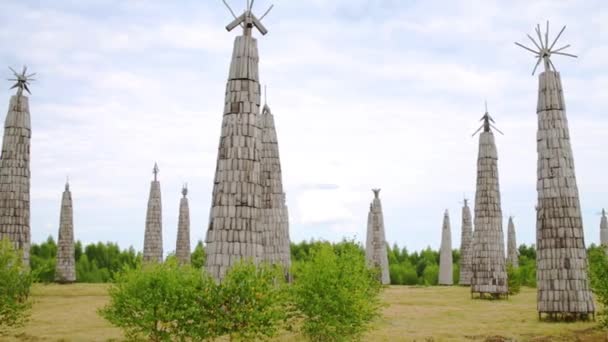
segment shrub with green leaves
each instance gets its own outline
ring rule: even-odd
[[[606,254],[607,252],[603,246],[597,247],[594,246],[589,249],[588,253],[591,287],[595,295],[597,301],[602,304],[602,308],[599,314],[600,325],[605,328],[608,328],[608,258]]]
[[[522,281],[520,276],[519,269],[514,267],[510,264],[507,265],[508,288],[508,294],[511,295],[515,295],[519,293],[521,288]]]
[[[214,280],[189,266],[180,266],[174,260],[161,264],[147,264],[135,269],[126,269],[116,277],[115,282],[109,289],[110,303],[99,311],[100,315],[116,326],[122,328],[127,338],[132,339],[146,338],[151,341],[176,341],[186,339],[196,341],[203,341],[216,337],[219,331],[218,323],[215,319],[218,305],[218,288]]]
[[[31,305],[28,299],[32,282],[31,274],[28,268],[23,264],[22,253],[15,250],[12,243],[7,238],[0,240],[0,335],[7,332],[11,328],[22,326],[26,321],[29,316]]]
[[[221,283],[219,292],[220,304],[220,311],[218,319],[222,326],[221,334],[230,336],[230,340],[238,340],[247,341],[264,339],[275,336],[282,327],[287,318],[287,295],[283,272],[281,268],[263,264],[255,265],[250,261],[242,261],[232,266]]]
[[[295,280],[292,286],[292,300],[297,310],[302,315],[302,331],[311,341],[351,341],[360,339],[363,333],[368,330],[373,319],[379,316],[381,283],[377,280],[375,272],[366,266],[365,257],[360,247],[353,242],[344,242],[339,249],[334,250],[329,243],[316,245],[311,251],[311,261],[299,264],[294,270],[294,276]]]

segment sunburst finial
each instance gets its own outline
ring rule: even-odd
[[[567,27],[565,25],[550,45],[549,44],[549,21],[547,21],[546,27],[546,31],[544,35],[544,41],[541,31],[540,25],[538,24],[535,29],[538,38],[538,42],[531,36],[528,33],[527,36],[538,50],[535,50],[517,42],[515,42],[516,45],[534,54],[537,59],[537,62],[531,74],[534,75],[538,67],[543,60],[545,71],[557,71],[551,60],[551,55],[556,54],[576,58],[578,56],[563,52],[563,51],[571,46],[568,44],[560,48],[554,49],[555,45]]]
[[[13,89],[17,88],[17,96],[21,96],[24,90],[31,94],[28,86],[31,82],[36,80],[32,78],[37,73],[27,74],[27,66],[24,66],[22,71],[23,72],[19,73],[9,66],[9,69],[14,73],[14,78],[8,79],[10,81],[17,82],[9,89]]]
[[[494,129],[502,135],[504,135],[505,134],[501,131],[494,125],[495,123],[494,119],[490,116],[488,109],[487,101],[485,101],[485,113],[479,121],[483,121],[483,123],[479,129],[471,136],[475,136],[478,133],[483,129],[484,132],[490,132],[492,128]]]
[[[227,0],[222,0],[224,4],[234,18],[232,22],[226,26],[227,31],[231,31],[238,26],[240,26],[243,28],[245,36],[251,36],[251,32],[254,27],[258,29],[262,35],[266,35],[268,31],[261,22],[264,18],[272,9],[275,5],[271,5],[268,9],[259,19],[254,15],[252,11],[253,5],[255,0],[247,1],[245,10],[243,14],[237,17],[235,13],[226,1]]]

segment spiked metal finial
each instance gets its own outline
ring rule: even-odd
[[[550,58],[552,54],[554,54],[577,58],[577,56],[572,54],[561,52],[571,46],[569,44],[559,48],[553,49],[558,40],[567,27],[565,25],[553,41],[551,45],[549,45],[549,21],[547,21],[546,27],[546,31],[544,35],[544,41],[541,32],[540,25],[536,26],[535,30],[538,38],[538,43],[533,37],[528,34],[527,36],[538,50],[535,50],[517,42],[515,42],[516,45],[534,54],[537,59],[537,62],[531,74],[534,75],[538,67],[543,60],[545,71],[557,71]]]
[[[182,188],[182,193],[183,197],[186,197],[188,193],[188,187],[187,183],[185,183]]]
[[[498,132],[503,135],[505,134],[497,128],[494,124],[495,122],[491,116],[489,114],[487,104],[487,100],[485,103],[485,107],[486,111],[485,113],[480,120],[484,122],[481,126],[472,136],[474,136],[478,133],[483,129],[484,132],[490,132],[492,127],[493,128]]]
[[[154,177],[154,181],[157,181],[157,176],[160,170],[159,169],[156,162],[155,162],[153,170]]]
[[[21,96],[24,90],[31,94],[28,86],[31,81],[36,81],[32,78],[37,73],[27,74],[27,66],[24,66],[22,71],[23,72],[19,73],[9,66],[9,68],[13,73],[15,78],[9,79],[7,80],[11,81],[16,82],[10,89],[17,88],[17,96]]]
[[[65,189],[67,191],[69,191],[69,176],[66,176],[66,180]]]
[[[267,11],[258,19],[252,12],[252,8],[255,0],[247,1],[246,8],[243,14],[237,17],[235,13],[226,1],[227,0],[222,0],[224,4],[228,9],[234,18],[232,22],[226,26],[227,31],[231,31],[238,26],[242,27],[244,31],[244,35],[249,36],[251,35],[252,28],[255,27],[259,30],[262,35],[266,35],[268,31],[261,22],[264,18],[272,9],[275,5],[271,5]]]

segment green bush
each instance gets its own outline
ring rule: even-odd
[[[608,328],[608,258],[606,254],[606,250],[602,247],[591,247],[588,253],[591,287],[595,295],[597,301],[600,303],[602,308],[598,315],[599,317],[600,325],[605,328]]]
[[[110,303],[99,311],[100,315],[116,326],[122,328],[127,338],[134,339],[145,338],[152,341],[174,341],[188,338],[192,340],[205,340],[216,337],[219,330],[216,322],[213,318],[218,306],[218,289],[214,281],[197,270],[189,266],[180,266],[174,261],[160,264],[147,264],[137,269],[126,269],[117,275],[115,282],[109,289]]]
[[[536,259],[530,259],[526,256],[520,255],[519,260],[519,266],[517,271],[519,280],[520,286],[536,287]]]
[[[437,285],[438,283],[439,267],[437,264],[432,264],[428,266],[424,269],[424,270],[422,278],[423,278],[423,284],[428,286],[429,285]]]
[[[520,276],[519,269],[514,267],[509,263],[507,266],[508,287],[508,291],[509,295],[514,295],[519,294],[522,281]]]
[[[191,263],[194,268],[198,269],[202,269],[204,266],[206,258],[206,255],[202,241],[199,240],[194,250],[191,254]]]
[[[29,316],[31,305],[28,299],[32,282],[31,272],[23,265],[22,253],[15,250],[12,243],[7,239],[0,240],[0,336],[12,328],[22,326],[26,321]]]
[[[371,321],[379,315],[380,303],[379,297],[381,286],[373,270],[368,269],[360,246],[352,242],[344,242],[339,250],[334,250],[330,244],[318,244],[311,250],[311,261],[299,264],[294,270],[295,281],[291,288],[292,292],[292,299],[296,308],[302,317],[302,333],[313,341],[347,341],[358,340],[365,331],[369,329]]]
[[[222,326],[221,334],[230,336],[230,340],[237,340],[248,341],[264,339],[276,335],[287,319],[287,297],[286,286],[281,268],[263,264],[256,266],[250,261],[242,261],[232,266],[220,286],[219,295],[220,301],[219,305],[220,309],[218,320]]]

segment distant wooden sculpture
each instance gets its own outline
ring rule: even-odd
[[[374,196],[372,203],[370,205],[370,210],[368,214],[368,218],[366,242],[366,259],[369,266],[378,268],[380,272],[379,279],[385,285],[390,284],[390,279],[387,250],[387,244],[385,234],[382,206],[381,201],[379,197],[380,189],[372,189]]]
[[[216,279],[221,281],[230,267],[241,259],[249,259],[255,262],[267,261],[280,264],[287,268],[290,263],[289,250],[289,239],[287,209],[283,192],[276,134],[273,118],[267,106],[264,115],[260,115],[261,103],[261,91],[258,68],[259,60],[257,40],[252,37],[254,28],[264,35],[269,32],[261,21],[272,8],[272,6],[259,18],[252,13],[253,1],[247,3],[246,10],[238,17],[225,1],[223,1],[235,19],[226,28],[229,32],[240,26],[243,30],[242,35],[235,38],[234,46],[226,90],[224,112],[212,198],[210,217],[206,238],[207,246],[206,270]]]
[[[473,239],[473,235],[472,218],[467,198],[466,200],[465,198],[462,210],[461,247],[460,245],[460,270],[459,285],[468,286],[470,285],[472,274]]]
[[[30,93],[29,84],[33,79],[34,74],[27,74],[27,67],[23,67],[21,74],[10,68],[15,77],[8,80],[16,83],[10,89],[17,89],[16,94],[11,97],[5,122],[1,156],[0,157],[0,239],[7,238],[13,243],[14,247],[22,251],[24,264],[29,266],[31,233],[30,229],[30,154],[31,128],[29,106],[29,100],[24,91]]]
[[[261,141],[261,157],[262,199],[261,222],[263,233],[264,254],[263,261],[282,266],[287,280],[291,279],[289,272],[291,262],[288,209],[286,203],[286,195],[284,191],[282,180],[282,170],[277,136],[274,118],[266,98],[260,119],[262,132]]]
[[[603,209],[601,214],[600,231],[600,241],[601,245],[606,246],[608,247],[608,220],[605,209]]]
[[[55,276],[55,281],[59,283],[72,283],[76,281],[75,256],[74,235],[72,198],[68,182],[66,180],[65,188],[62,197],[59,229],[57,243],[57,250]]]
[[[453,285],[453,261],[452,252],[451,233],[451,229],[449,215],[447,209],[444,214],[442,229],[441,239],[440,254],[440,260],[438,280],[438,285]]]
[[[158,165],[155,163],[153,170],[154,178],[151,183],[146,218],[143,258],[143,262],[163,262],[162,224],[162,208],[160,183],[157,178],[159,171]]]
[[[504,240],[502,225],[502,214],[498,167],[498,157],[492,128],[496,129],[493,124],[494,121],[488,112],[486,103],[486,111],[481,120],[483,124],[474,134],[482,130],[479,139],[479,151],[477,165],[477,181],[475,203],[475,216],[474,221],[472,270],[471,285],[471,295],[478,294],[483,297],[487,294],[494,298],[499,298],[508,294],[507,275],[505,265]]]
[[[183,196],[180,200],[178,222],[178,229],[176,243],[176,258],[181,265],[190,264],[191,255],[190,234],[190,228],[189,205],[187,196],[188,192],[187,184],[184,184],[181,192]]]
[[[569,45],[554,49],[556,43],[565,30],[565,25],[550,45],[549,40],[549,23],[543,38],[539,24],[535,29],[538,41],[527,35],[537,50],[515,43],[533,54],[538,59],[532,74],[543,61],[545,71],[539,75],[539,84],[537,114],[538,121],[537,144],[538,161],[537,174],[537,190],[538,194],[537,213],[537,307],[540,319],[544,313],[550,319],[586,319],[596,312],[587,275],[587,260],[581,211],[575,172],[574,160],[571,145],[561,78],[551,60],[551,55],[561,55],[575,58],[577,56],[563,52]]]
[[[518,262],[519,252],[517,247],[515,227],[512,215],[509,219],[508,225],[507,248],[507,265],[510,265],[515,268],[518,268],[519,264]]]

